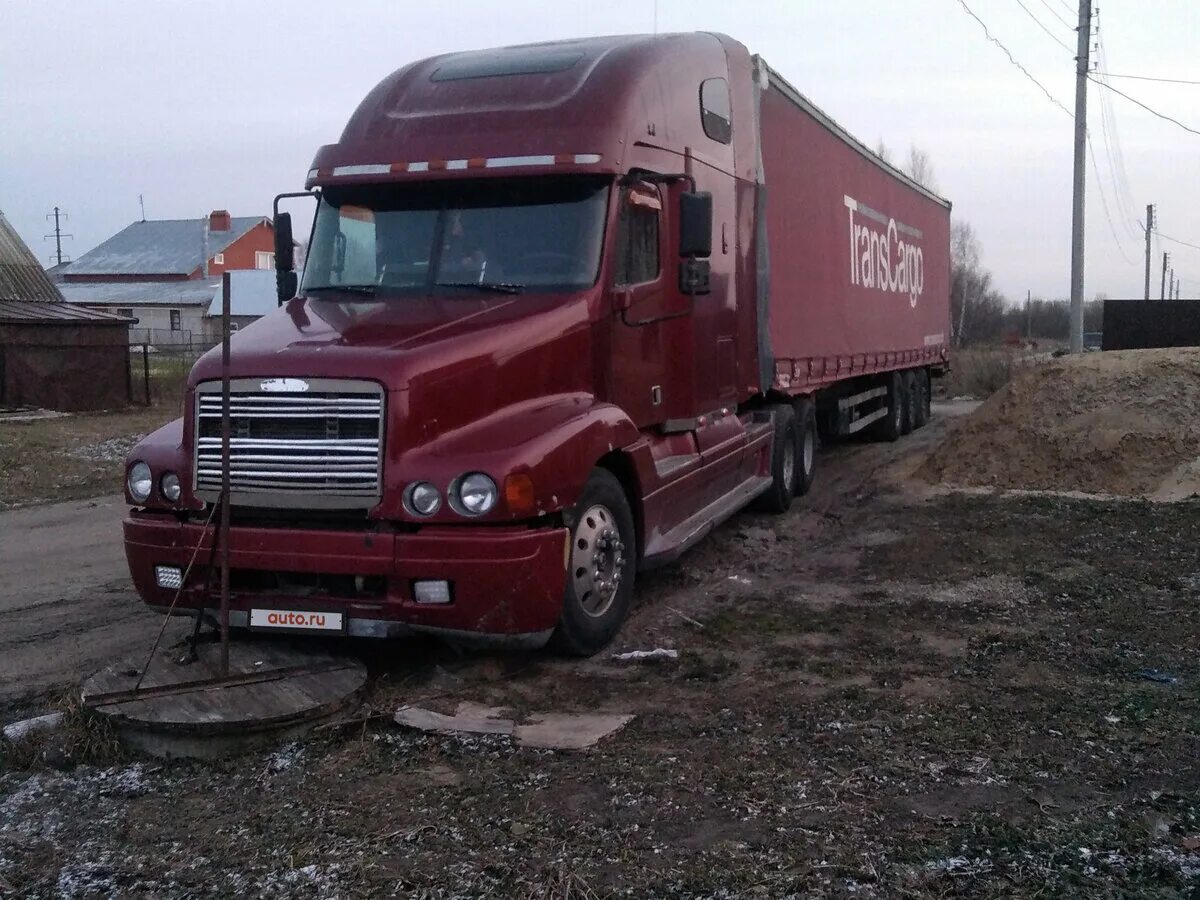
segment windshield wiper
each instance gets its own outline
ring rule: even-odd
[[[473,288],[496,293],[515,294],[521,293],[525,286],[520,284],[502,282],[474,281],[467,282],[434,282],[434,287]]]
[[[324,285],[309,287],[304,289],[305,293],[310,293],[322,291],[338,291],[359,294],[366,296],[375,296],[378,288],[374,285],[367,285],[349,284],[347,285]]]

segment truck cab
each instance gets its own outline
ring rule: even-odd
[[[724,518],[762,494],[786,508],[811,463],[811,444],[778,440],[764,385],[770,376],[755,308],[757,179],[751,59],[744,47],[724,36],[695,34],[579,40],[442,56],[408,65],[385,79],[360,103],[338,142],[319,149],[306,181],[318,204],[304,272],[297,282],[283,272],[280,311],[238,331],[231,342],[229,470],[231,623],[246,627],[305,626],[308,613],[350,635],[390,636],[415,631],[524,646],[554,643],[571,654],[593,654],[614,636],[629,609],[636,570],[676,558]],[[135,585],[150,606],[196,615],[213,614],[212,512],[222,486],[221,357],[216,349],[198,361],[189,378],[183,417],[148,438],[130,454],[125,545]],[[290,226],[279,222],[279,264],[290,259]]]

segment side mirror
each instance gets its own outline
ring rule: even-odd
[[[274,216],[274,232],[275,266],[277,272],[289,272],[295,268],[293,231],[290,213],[280,212]]]
[[[291,217],[289,213],[281,212],[274,216],[274,235],[277,301],[281,305],[293,298],[297,291],[297,277],[294,271],[294,248]]]
[[[709,257],[712,251],[713,209],[712,196],[710,192],[682,192],[680,196],[679,255],[685,257]]]

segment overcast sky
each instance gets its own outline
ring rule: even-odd
[[[317,145],[334,141],[357,102],[384,76],[410,60],[446,51],[579,36],[654,31],[656,15],[652,0],[520,0],[429,3],[354,0],[87,2],[0,0],[0,208],[44,262],[54,249],[45,215],[57,204],[70,214],[65,251],[77,257],[139,217],[138,194],[144,195],[146,218],[185,218],[226,207],[235,215],[268,215],[275,193],[300,189]],[[720,30],[741,40],[856,135],[872,146],[881,138],[899,159],[913,143],[931,154],[938,188],[979,234],[985,263],[1008,298],[1068,295],[1073,120],[1012,65],[956,0],[658,0],[658,31]],[[1148,202],[1157,203],[1161,232],[1200,246],[1200,138],[1111,95],[1112,126],[1105,141],[1100,87],[1091,85],[1089,117],[1099,175],[1088,162],[1086,294],[1142,296],[1144,244],[1139,223]],[[1200,2],[1193,0],[1101,0],[1099,26],[1109,72],[1200,81]],[[1069,0],[965,0],[1013,54],[1066,108],[1074,108],[1074,55],[1053,39],[1074,47]],[[1200,86],[1112,79],[1113,86],[1200,131]],[[1164,241],[1156,245],[1155,292],[1162,250],[1170,250],[1186,294],[1200,295],[1200,251]]]

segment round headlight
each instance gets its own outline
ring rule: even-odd
[[[427,482],[417,482],[408,489],[408,504],[412,512],[422,516],[431,516],[440,508],[441,502],[440,494],[435,486]]]
[[[171,502],[176,502],[180,499],[181,493],[181,486],[179,478],[177,474],[172,472],[168,472],[160,479],[160,490],[165,499]]]
[[[481,515],[486,513],[494,507],[498,497],[498,491],[495,482],[488,476],[482,473],[472,473],[460,478],[457,489],[458,500],[463,512],[469,515]]]
[[[151,469],[145,462],[137,461],[130,467],[127,479],[127,487],[130,494],[136,502],[143,502],[149,498],[153,485]]]

